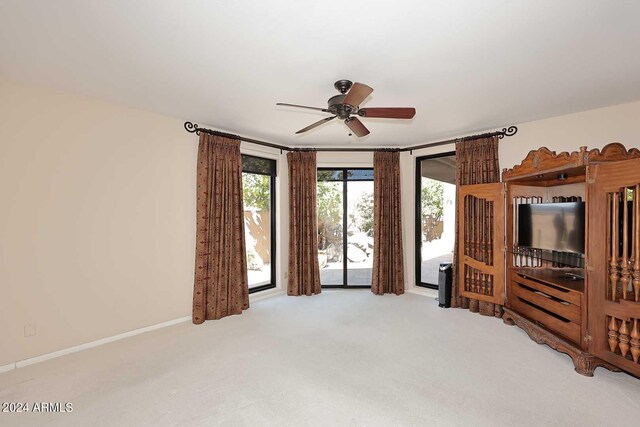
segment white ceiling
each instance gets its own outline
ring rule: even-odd
[[[0,73],[17,79],[102,98],[180,118],[246,136],[289,145],[362,146],[416,144],[532,120],[640,99],[640,2],[603,0],[523,1],[359,1],[246,1],[168,1],[4,0],[0,2]],[[336,120],[297,137],[293,132],[326,116],[322,113],[275,106],[276,101],[324,107],[328,98],[338,93],[332,84],[343,77],[375,88],[363,107],[415,106],[418,112],[413,120],[362,119],[372,134],[364,138],[349,137],[347,127]]]

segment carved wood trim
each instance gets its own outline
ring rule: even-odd
[[[502,176],[502,181],[507,181],[516,178],[521,178],[558,170],[574,168],[585,166],[591,163],[596,163],[625,160],[637,158],[640,158],[640,150],[633,148],[627,150],[622,143],[615,142],[606,145],[601,149],[595,148],[588,151],[586,146],[580,147],[579,151],[557,153],[545,147],[530,151],[520,164],[516,165],[509,169],[503,169]]]
[[[640,158],[640,150],[633,148],[627,150],[623,144],[616,142],[605,145],[602,150],[596,148],[589,151],[588,163],[599,162],[603,162],[627,160],[636,158]]]
[[[585,145],[578,150],[571,153],[565,152],[557,153],[545,147],[530,151],[523,161],[519,164],[510,169],[503,169],[503,181],[519,177],[523,177],[543,173],[561,168],[566,169],[585,165],[587,151]]]
[[[600,366],[614,372],[620,372],[620,370],[614,366],[581,349],[573,344],[557,336],[513,311],[505,307],[503,317],[503,322],[508,325],[516,325],[525,331],[533,341],[539,344],[545,344],[555,350],[569,355],[572,359],[576,372],[585,376],[592,377],[595,369]]]

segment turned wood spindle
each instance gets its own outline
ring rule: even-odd
[[[614,192],[612,198],[611,231],[611,245],[610,268],[610,280],[612,295],[612,301],[617,301],[618,299],[617,285],[618,281],[618,224],[619,220],[618,209],[618,200],[619,192]]]
[[[487,228],[486,205],[486,200],[482,199],[481,202],[481,221],[482,229],[481,227],[482,254],[481,258],[484,263],[487,263]]]
[[[485,273],[481,273],[481,293],[484,295],[486,295],[487,285],[487,276]]]
[[[493,201],[489,203],[489,258],[492,266],[494,264],[493,260],[494,254],[493,252],[494,248],[494,205]]]
[[[464,255],[469,256],[468,245],[468,232],[470,227],[468,217],[469,219],[469,212],[468,197],[463,198],[464,214],[464,218],[462,218],[464,227],[463,228],[463,237],[462,235],[463,243],[463,251]]]
[[[517,196],[512,199],[513,212],[512,235],[513,236],[512,243],[512,261],[514,266],[517,266],[516,243],[517,244],[519,238],[517,232],[518,217],[517,210],[518,212]]]
[[[530,268],[535,266],[535,261],[534,252],[533,248],[529,248],[528,251],[528,257],[527,264]],[[529,203],[532,204],[537,204],[537,197],[530,197],[529,199]]]
[[[469,250],[468,256],[472,258],[474,257],[473,238],[475,231],[476,226],[474,219],[474,207],[475,199],[473,196],[469,196],[469,213],[468,220],[470,225],[469,228],[469,233],[467,237],[468,240]]]
[[[481,205],[482,199],[476,199],[476,212],[475,221],[477,225],[476,232],[476,260],[480,261],[482,258],[482,241],[481,236],[482,232],[481,211]]]
[[[613,222],[612,209],[613,204],[612,193],[607,193],[607,200],[606,219],[605,223],[607,224],[608,230],[607,228],[606,239],[607,265],[609,269],[609,279],[606,288],[606,299],[610,301],[614,300],[611,285],[610,275],[612,270],[611,265],[612,259],[611,255]]]
[[[523,265],[523,257],[522,248],[520,247],[518,247],[518,259],[519,257],[518,263],[518,267],[522,267]],[[523,202],[522,197],[519,197],[518,200],[518,204],[523,204]]]
[[[478,226],[476,236],[477,247],[476,252],[477,260],[482,262],[482,230],[483,226],[482,221],[482,199],[477,199],[476,202],[477,203],[476,210],[476,222]]]
[[[487,206],[488,212],[488,229],[487,233],[488,251],[488,261],[490,265],[494,265],[493,258],[493,244],[494,246],[493,237],[493,202],[488,202]]]
[[[492,256],[491,254],[493,243],[491,236],[492,223],[491,218],[491,208],[492,202],[488,201],[486,203],[486,221],[487,225],[486,238],[487,249],[486,262],[488,265],[492,265]]]
[[[489,249],[491,245],[489,238],[489,231],[490,227],[489,216],[489,202],[485,200],[484,203],[484,219],[485,223],[484,238],[485,249],[484,260],[486,264],[491,265],[491,261],[489,257]]]
[[[620,281],[622,289],[622,296],[623,300],[627,299],[628,290],[630,279],[628,248],[628,213],[627,192],[627,188],[624,186],[622,195],[623,207],[623,216],[622,241],[623,245],[622,254],[622,258],[620,263],[621,277]]]
[[[525,251],[525,266],[528,267],[534,267],[535,265],[534,256],[534,252],[535,250],[531,248],[526,248]],[[534,204],[537,202],[536,201],[535,197],[526,197],[525,199],[525,203],[530,204]]]
[[[474,219],[474,211],[475,199],[473,196],[469,196],[469,203],[470,207],[469,216],[470,225],[469,236],[469,256],[475,259],[474,244],[474,238],[476,225]]]
[[[615,353],[618,346],[618,329],[617,325],[616,320],[612,315],[610,322],[608,326],[609,331],[608,334],[608,341],[611,352]]]
[[[527,265],[526,260],[526,248],[522,247],[520,249],[520,267],[524,267]],[[525,197],[524,196],[521,200],[522,204],[526,204],[526,200],[527,201]]]
[[[488,203],[485,199],[483,202],[483,214],[484,228],[483,232],[484,250],[484,261],[486,264],[490,264],[489,255],[488,256],[489,250],[489,231],[488,208]]]
[[[535,249],[531,249],[529,253],[531,265],[531,267],[540,267],[540,258],[538,258],[538,251]],[[538,203],[542,203],[542,198],[536,197],[532,197],[531,199],[531,203],[537,204]]]
[[[464,288],[467,292],[468,291],[470,290],[470,277],[468,264],[467,266],[465,263],[464,268],[464,273],[465,275]]]
[[[474,204],[475,200],[473,196],[468,196],[469,200],[469,213],[468,220],[470,225],[469,229],[469,233],[467,238],[469,247],[469,256],[473,258],[473,240],[474,230],[476,225],[473,218]]]
[[[481,245],[482,245],[481,238],[482,229],[481,216],[481,199],[476,198],[476,215],[475,220],[477,225],[476,230],[476,255],[475,260],[481,260],[482,256]]]
[[[477,227],[478,226],[475,220],[475,206],[476,200],[474,196],[470,196],[469,201],[469,220],[470,224],[469,237],[469,256],[475,259],[475,235]]]
[[[544,258],[543,257],[543,251],[541,250],[537,250],[536,253],[538,262],[537,265],[539,267],[543,267]]]
[[[632,359],[637,364],[640,357],[640,330],[638,326],[638,319],[633,319],[633,328],[631,332],[631,341],[630,339]]]
[[[469,267],[470,277],[470,292],[476,292],[475,272],[475,270],[471,267]]]
[[[471,200],[470,196],[465,196],[464,200],[465,206],[465,217],[464,219],[466,227],[464,238],[465,254],[466,256],[470,256],[471,251],[470,244],[470,236],[472,224],[470,220],[471,206]]]
[[[479,260],[483,262],[485,261],[484,256],[484,247],[485,243],[484,236],[485,229],[484,216],[483,218],[484,212],[484,205],[485,199],[479,199],[479,206],[478,219],[480,224],[479,231],[479,237],[478,235],[479,243]]]
[[[621,325],[619,329],[619,345],[621,353],[624,358],[628,354],[630,347],[629,343],[630,341],[629,331],[627,326],[627,322],[623,319],[621,321]]]
[[[475,219],[475,206],[476,198],[470,195],[470,208],[471,208],[469,220],[471,221],[470,240],[470,257],[476,260],[475,245],[475,237],[477,226]]]
[[[633,256],[634,260],[633,271],[633,282],[634,298],[635,302],[640,302],[640,183],[634,187],[633,218]]]

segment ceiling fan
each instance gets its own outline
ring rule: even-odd
[[[333,85],[341,94],[331,97],[328,101],[328,108],[320,108],[284,103],[278,103],[275,105],[302,108],[320,111],[333,114],[333,116],[322,119],[296,132],[296,134],[301,134],[336,118],[339,117],[356,136],[361,137],[368,135],[370,132],[359,119],[357,116],[370,118],[412,119],[415,115],[415,108],[360,108],[359,105],[363,101],[373,92],[372,88],[364,84],[358,82],[354,83],[348,80],[339,80]]]

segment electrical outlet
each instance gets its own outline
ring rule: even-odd
[[[288,271],[285,271],[284,274],[284,279],[288,279]]]
[[[24,326],[24,337],[31,337],[36,335],[36,325],[35,323],[33,324],[28,324]]]

